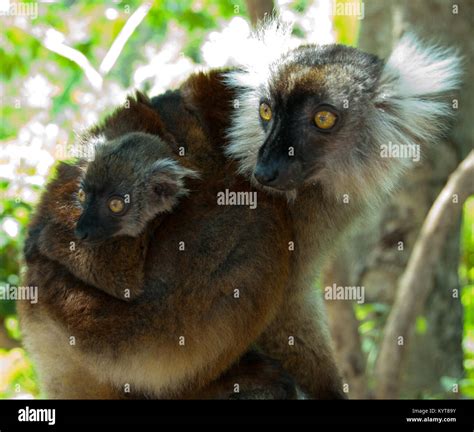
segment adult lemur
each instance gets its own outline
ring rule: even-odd
[[[62,166],[57,180],[50,184],[30,228],[26,251],[28,267],[26,283],[39,286],[40,300],[37,305],[19,304],[25,341],[38,364],[43,383],[52,397],[119,397],[127,383],[135,393],[152,397],[192,397],[199,394],[254,344],[270,356],[279,359],[309,396],[323,399],[343,396],[324,321],[312,285],[323,258],[356,218],[389,192],[407,163],[405,159],[382,157],[384,146],[404,146],[433,142],[441,129],[450,105],[439,97],[458,86],[458,58],[448,51],[420,46],[413,38],[405,37],[386,62],[347,46],[306,46],[282,53],[267,63],[228,72],[216,71],[194,74],[179,89],[148,101],[141,97],[127,109],[123,107],[90,134],[111,140],[134,130],[158,135],[172,147],[184,146],[186,157],[174,157],[184,166],[200,172],[201,180],[186,182],[191,192],[169,215],[159,215],[156,224],[137,237],[117,237],[97,248],[75,240],[73,231],[80,213],[76,197],[82,168]],[[254,210],[237,206],[217,206],[216,194],[224,190],[258,191],[258,207]],[[120,298],[115,300],[95,287]]]

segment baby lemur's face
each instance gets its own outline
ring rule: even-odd
[[[127,173],[132,176],[128,178],[124,172],[119,172],[117,176],[111,177],[108,162],[101,159],[95,159],[88,167],[84,178],[77,193],[77,198],[82,208],[82,213],[76,225],[75,234],[79,239],[91,242],[100,241],[120,234],[136,224],[138,203],[136,193],[133,189],[134,182],[138,180],[132,172]],[[95,173],[98,169],[103,170],[104,176],[98,179]],[[127,165],[122,168],[127,171]],[[101,166],[96,169],[96,165]]]
[[[187,173],[174,160],[164,157],[167,153],[162,151],[164,144],[157,136],[140,133],[133,133],[100,145],[96,152],[95,159],[89,163],[77,193],[77,200],[82,209],[82,213],[76,225],[75,234],[78,239],[89,242],[99,242],[111,237],[121,235],[136,236],[141,233],[149,221],[159,213],[171,210],[178,197],[185,193],[181,178]]]

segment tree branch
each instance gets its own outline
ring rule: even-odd
[[[112,68],[116,62],[126,43],[136,29],[147,15],[153,4],[153,1],[144,1],[128,19],[102,61],[97,71],[85,55],[76,49],[69,46],[64,43],[65,36],[55,29],[38,26],[32,29],[22,21],[16,22],[17,26],[40,42],[47,49],[70,60],[80,67],[93,88],[98,91],[102,89],[104,77]]]
[[[99,90],[102,88],[103,78],[99,72],[95,69],[84,54],[77,50],[63,43],[56,35],[61,34],[55,30],[49,29],[46,33],[46,37],[39,40],[46,48],[76,63],[84,72],[86,77],[94,89]]]
[[[431,208],[425,220],[407,266],[400,279],[395,301],[387,321],[381,346],[375,369],[377,398],[397,398],[399,390],[401,366],[406,350],[411,331],[417,315],[420,313],[433,285],[434,269],[440,258],[446,238],[459,219],[465,200],[474,193],[474,151],[473,150],[452,174]]]
[[[104,76],[111,70],[128,40],[136,29],[147,15],[153,4],[153,1],[149,2],[145,2],[137,8],[135,12],[130,17],[125,24],[111,46],[100,65],[99,70],[102,74]]]
[[[95,69],[84,54],[77,50],[63,43],[64,38],[63,34],[52,28],[46,28],[38,26],[34,28],[30,28],[25,25],[18,25],[18,27],[37,40],[47,49],[55,53],[76,63],[84,73],[86,77],[94,89],[98,90],[102,89],[103,79],[99,72]]]
[[[273,0],[246,0],[247,9],[253,28],[257,25],[258,21],[264,19],[266,15],[271,15],[273,11],[274,7]]]
[[[336,356],[337,362],[344,380],[349,384],[348,395],[350,399],[365,399],[369,397],[366,373],[366,360],[362,350],[361,340],[359,332],[359,322],[355,315],[353,302],[350,300],[326,300],[325,304],[328,317],[328,321]],[[327,286],[331,286],[335,283],[338,286],[350,285],[349,276],[343,254],[338,254],[326,267],[323,272],[323,287]]]
[[[3,318],[0,321],[0,348],[7,349],[7,350],[21,346],[20,342],[13,339],[9,336],[5,327]]]

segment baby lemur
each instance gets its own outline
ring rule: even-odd
[[[335,398],[343,396],[319,301],[312,285],[323,259],[355,220],[390,191],[408,161],[384,155],[384,145],[420,145],[436,139],[450,106],[441,96],[458,85],[458,59],[447,51],[421,47],[415,39],[404,38],[387,61],[345,46],[305,46],[282,53],[267,63],[230,72],[218,71],[193,74],[179,89],[150,100],[139,98],[129,109],[120,109],[91,133],[110,140],[132,131],[148,132],[184,146],[186,155],[178,160],[186,168],[200,172],[202,180],[190,179],[188,187],[194,192],[181,200],[172,213],[160,215],[159,228],[151,232],[149,242],[143,236],[118,238],[93,249],[78,241],[74,253],[68,253],[78,213],[72,210],[80,167],[62,168],[56,181],[49,185],[31,226],[27,249],[27,284],[40,286],[41,300],[36,306],[22,302],[20,310],[26,343],[39,365],[40,375],[52,396],[109,397],[128,383],[137,393],[154,397],[181,397],[206,388],[255,343],[269,356],[279,359],[310,398]],[[218,206],[215,195],[226,190],[258,193],[258,204],[255,211],[242,206]],[[130,302],[122,301],[127,290],[132,293]],[[120,299],[111,298],[96,288],[110,292]]]
[[[122,136],[96,147],[95,159],[86,166],[84,176],[77,192],[77,198],[82,208],[80,217],[75,228],[75,234],[78,239],[92,243],[96,243],[114,236],[128,236],[135,237],[142,233],[149,222],[159,213],[171,210],[180,198],[187,193],[184,183],[184,177],[197,178],[197,173],[182,166],[171,158],[172,152],[167,144],[162,142],[159,137],[149,134],[135,132]]]

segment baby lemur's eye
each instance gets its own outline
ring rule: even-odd
[[[86,199],[86,194],[82,188],[77,192],[77,197],[80,203],[84,203]]]
[[[115,214],[119,214],[124,212],[126,206],[123,198],[119,197],[112,197],[108,202],[108,206],[111,212]]]
[[[260,116],[263,120],[267,121],[271,120],[272,116],[272,111],[270,107],[267,103],[261,103],[260,105],[259,112]]]
[[[336,114],[328,110],[323,110],[319,111],[315,114],[314,119],[315,124],[319,129],[324,130],[328,130],[334,127],[338,118]]]

